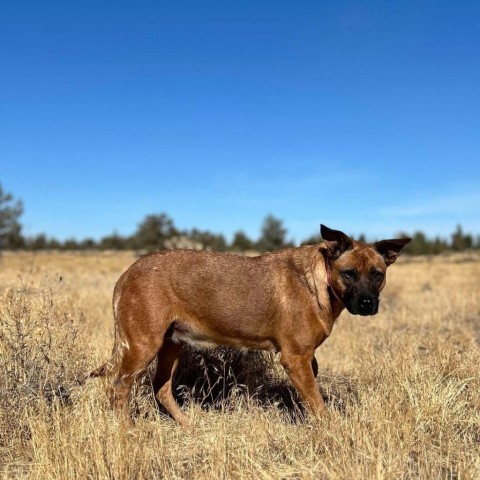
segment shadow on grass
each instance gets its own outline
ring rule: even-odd
[[[272,354],[251,350],[240,350],[222,346],[211,350],[198,351],[190,347],[184,347],[174,381],[174,396],[179,405],[195,404],[206,410],[223,411],[234,410],[238,404],[238,399],[245,399],[262,408],[277,408],[287,422],[295,423],[303,421],[305,414],[305,408],[297,392]],[[359,403],[356,382],[344,376],[323,372],[317,378],[317,383],[327,407],[335,409],[345,415],[350,407]],[[130,399],[131,410],[134,418],[149,417],[151,413],[152,391],[152,381],[156,367],[155,361],[134,387]],[[64,406],[72,406],[71,392],[81,386],[83,382],[48,383],[42,390],[43,397],[50,405],[55,400]],[[159,413],[169,416],[164,407],[158,404]]]
[[[191,348],[184,348],[174,382],[174,395],[180,406],[191,402],[206,410],[227,410],[233,406],[237,398],[246,398],[262,408],[274,407],[279,409],[287,421],[295,423],[304,419],[305,409],[296,390],[285,375],[272,354],[259,351],[241,350],[225,347],[220,347],[207,351],[198,351]],[[351,379],[337,375],[321,374],[316,379],[323,397],[328,407],[333,408],[345,414],[349,405],[358,404],[357,386]],[[160,411],[166,413],[163,407],[159,405]]]

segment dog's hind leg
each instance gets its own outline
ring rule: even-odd
[[[131,388],[134,382],[146,369],[155,357],[158,350],[159,346],[153,344],[137,343],[130,345],[126,343],[120,359],[118,371],[109,391],[110,402],[113,409],[117,411],[122,417],[129,419],[128,410],[128,399]]]
[[[178,423],[187,427],[189,423],[187,417],[182,411],[172,395],[172,387],[173,377],[178,364],[182,345],[175,343],[171,338],[165,338],[162,346],[157,355],[157,368],[153,384],[153,388],[157,399],[166,409]]]

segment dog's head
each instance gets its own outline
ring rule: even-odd
[[[387,267],[394,263],[403,247],[410,242],[410,238],[384,240],[371,244],[354,240],[342,232],[321,225],[321,232],[326,248],[324,252],[326,264],[330,271],[330,287],[342,302],[351,314],[372,315],[378,313],[379,295],[385,285]]]

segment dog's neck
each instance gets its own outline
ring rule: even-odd
[[[329,266],[326,260],[326,256],[327,252],[317,246],[311,250],[312,255],[305,265],[305,269],[307,282],[311,291],[316,297],[320,310],[324,311],[328,301],[331,318],[331,323],[329,327],[330,332],[336,318],[338,317],[345,307],[343,303],[338,296],[333,290],[330,285],[330,271]]]
[[[343,302],[335,291],[331,283],[331,268],[328,259],[328,255],[325,251],[323,254],[325,264],[326,276],[326,283],[327,289],[331,298],[332,304],[334,300],[335,300],[341,304],[343,305]]]

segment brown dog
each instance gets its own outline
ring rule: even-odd
[[[114,290],[113,305],[116,329],[116,336],[112,359],[89,376],[102,376],[111,371],[115,377],[109,391],[110,402],[115,409],[124,410],[132,384],[157,356],[158,364],[153,386],[157,399],[180,424],[188,424],[187,418],[173,398],[172,380],[184,342],[200,347],[221,345],[281,352],[280,361],[309,410],[317,413],[324,410],[324,402],[315,381],[317,366],[314,356],[315,349],[330,335],[335,320],[345,307],[353,314],[372,315],[377,314],[380,292],[385,284],[385,271],[396,259],[400,251],[411,239],[385,240],[371,244],[355,241],[340,231],[332,230],[322,225],[321,230],[324,243],[288,249],[251,258],[242,256],[204,251],[178,250],[157,252],[140,258],[121,276]]]

